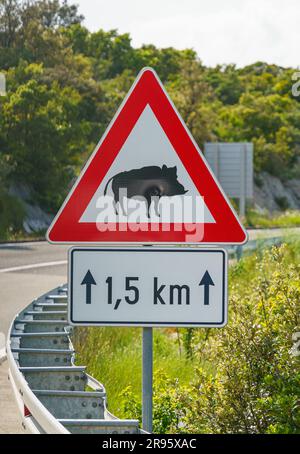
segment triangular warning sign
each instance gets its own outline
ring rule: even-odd
[[[146,68],[142,70],[80,175],[77,181],[47,232],[47,239],[54,243],[194,243],[218,244],[220,243],[241,244],[247,240],[247,235],[221,188],[209,168],[203,156],[153,69]]]

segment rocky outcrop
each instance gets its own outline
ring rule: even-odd
[[[268,210],[269,212],[282,211],[287,209],[300,210],[300,179],[292,179],[283,183],[280,179],[265,172],[256,176],[254,186],[254,196],[253,203],[256,210],[261,211]],[[26,215],[23,224],[24,230],[28,233],[44,231],[48,228],[54,216],[49,214],[43,210],[40,206],[33,202],[29,188],[25,185],[12,185],[9,192],[12,195],[20,199],[25,209]]]
[[[12,185],[9,191],[10,194],[20,199],[25,209],[26,214],[23,223],[23,227],[26,233],[30,234],[30,233],[43,231],[48,228],[54,216],[47,213],[38,205],[32,201],[30,191],[28,187],[24,185]]]
[[[300,180],[296,179],[292,179],[286,182],[282,182],[280,179],[265,172],[262,172],[256,179],[254,186],[254,204],[256,209],[261,210],[266,209],[271,212],[278,211],[283,211],[287,209],[300,209]]]

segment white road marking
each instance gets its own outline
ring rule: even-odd
[[[46,245],[50,244],[45,241],[41,240],[42,241],[30,241],[20,242],[16,242],[0,243],[0,249],[5,249],[9,247],[10,248],[15,248],[19,246],[35,246]]]
[[[62,260],[60,261],[46,262],[42,263],[38,263],[26,265],[19,266],[15,267],[7,268],[0,269],[0,273],[5,273],[19,271],[38,268],[56,266],[63,265],[67,264],[67,260]]]

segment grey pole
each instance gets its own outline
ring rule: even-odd
[[[144,430],[148,432],[152,432],[152,421],[153,379],[153,329],[150,327],[143,327],[143,341],[142,364],[142,425]]]
[[[240,218],[244,218],[246,213],[246,209],[247,179],[247,145],[245,144],[244,143],[242,151],[241,149],[240,164],[240,187],[239,210],[239,214]],[[241,258],[243,253],[243,249],[242,245],[238,245],[236,249],[236,255],[238,262]]]
[[[241,149],[240,164],[240,190],[239,209],[239,213],[240,217],[244,217],[245,216],[246,208],[246,182],[247,174],[246,167],[247,163],[246,154],[247,153],[246,144],[244,144],[242,151]]]

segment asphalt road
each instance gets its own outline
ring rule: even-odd
[[[44,241],[37,243],[27,243],[8,245],[0,245],[0,333],[4,333],[6,337],[11,322],[15,315],[35,298],[48,291],[67,281],[67,247],[50,245]],[[0,366],[0,433],[23,433],[17,408],[10,384],[7,378],[8,372],[7,361]],[[4,340],[4,336],[0,336],[1,342]]]
[[[15,315],[35,298],[57,286],[67,282],[67,251],[70,246],[57,246],[51,245],[45,242],[36,242],[32,243],[6,244],[0,244],[0,350],[2,346],[1,341],[5,337],[1,333],[7,334],[11,322]],[[21,425],[19,420],[18,413],[7,377],[7,361],[0,366],[0,433],[21,433]],[[265,236],[279,236],[282,230],[278,230],[249,231],[249,239]],[[300,229],[295,229],[294,232],[300,233]]]

